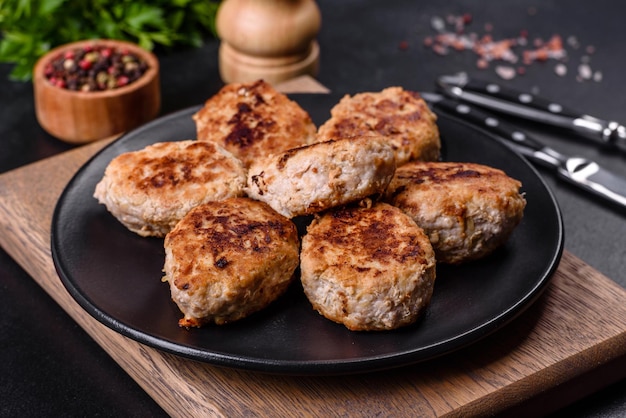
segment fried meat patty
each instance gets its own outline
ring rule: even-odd
[[[246,179],[246,172],[241,162],[230,153],[214,143],[186,140],[175,142],[163,142],[150,145],[141,150],[121,154],[112,160],[106,168],[104,175],[95,188],[94,197],[101,203],[124,225],[130,230],[142,236],[164,237],[190,209],[203,203],[243,195]]]
[[[316,127],[308,113],[285,95],[277,91],[268,83],[259,80],[251,83],[236,83],[228,84],[212,97],[207,100],[202,108],[193,115],[197,130],[197,139],[203,141],[214,141],[241,159],[246,167],[260,157],[314,142]]]
[[[331,140],[297,148],[257,160],[249,167],[246,191],[249,197],[266,202],[278,212],[289,218],[318,212],[375,194],[382,194],[394,174],[395,162],[393,151],[384,138],[378,137],[366,138],[355,138]]]
[[[219,202],[209,202],[190,211],[165,238],[164,244],[165,252],[164,277],[169,283],[172,298],[184,315],[178,325],[186,327],[199,327],[207,323],[223,324],[241,319],[267,306],[286,290],[299,263],[299,239],[295,224],[277,213],[264,203],[245,198],[232,198]]]
[[[507,241],[514,229],[521,221],[526,203],[524,196],[520,192],[521,183],[495,168],[473,163],[443,162],[411,162],[397,168],[395,175],[387,190],[385,200],[403,211],[413,218],[417,224],[423,228],[429,237],[435,251],[438,262],[456,264],[484,257]]]
[[[425,101],[415,92],[407,91],[400,87],[390,87],[378,92],[366,92],[357,94],[353,96],[346,95],[331,110],[331,118],[318,128],[318,140],[325,140],[340,137],[360,137],[374,134],[387,138],[394,150],[397,164],[400,165],[410,160],[434,161],[439,159],[441,145],[438,127],[436,123],[436,116],[429,108]]]
[[[315,310],[330,320],[343,324],[351,331],[388,330],[412,324],[431,300],[436,273],[436,264],[433,249],[426,235],[411,218],[393,206],[383,203],[378,203],[372,206],[351,205],[331,210],[313,221],[302,239],[301,262],[301,279],[305,294]]]

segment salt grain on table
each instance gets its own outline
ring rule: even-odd
[[[526,29],[520,30],[519,36],[494,40],[491,34],[494,26],[490,23],[484,24],[485,34],[481,35],[475,32],[466,32],[466,28],[473,20],[472,14],[467,13],[460,15],[448,15],[444,18],[437,16],[432,17],[430,21],[431,27],[438,34],[424,38],[423,45],[439,55],[444,56],[449,54],[452,50],[461,51],[470,50],[478,56],[476,67],[480,69],[488,69],[491,62],[503,62],[516,65],[521,55],[522,66],[518,64],[517,68],[507,65],[497,65],[494,69],[498,76],[507,80],[526,73],[526,67],[538,62],[544,62],[548,60],[559,61],[554,68],[555,74],[562,77],[568,74],[568,70],[565,64],[568,60],[568,55],[560,35],[554,35],[547,41],[541,38],[535,38],[529,44],[529,35]],[[576,77],[578,81],[592,80],[598,82],[602,80],[602,73],[598,71],[593,71],[589,65],[589,55],[584,55],[581,60]],[[565,44],[575,51],[580,48],[580,43],[576,36],[571,35],[566,38]],[[587,54],[595,53],[595,48],[590,45],[584,49]],[[537,12],[532,8],[528,10],[529,15],[533,15]],[[534,49],[522,49],[531,43]]]
[[[560,63],[555,66],[555,73],[559,76],[565,76],[567,73],[567,68],[564,64]]]
[[[446,25],[443,19],[437,16],[436,16],[431,19],[431,27],[437,32],[444,32],[446,28]]]
[[[592,76],[592,71],[589,65],[587,64],[580,64],[578,68],[578,74],[583,80],[587,80],[591,78]]]
[[[495,71],[502,79],[509,80],[514,78],[516,74],[516,70],[512,67],[508,66],[496,66]]]

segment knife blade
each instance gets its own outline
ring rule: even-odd
[[[492,113],[467,103],[452,99],[437,93],[422,92],[421,96],[434,110],[438,109],[475,125],[501,138],[505,139],[507,144],[534,163],[553,170],[559,178],[585,191],[600,197],[622,209],[626,209],[626,178],[617,175],[601,167],[598,163],[582,157],[568,156],[542,143],[531,135],[512,124],[502,120]]]
[[[493,83],[471,78],[465,73],[460,73],[453,75],[445,75],[438,78],[436,83],[441,92],[449,97],[475,104],[490,110],[564,129],[591,140],[598,144],[626,151],[626,127],[618,122],[605,120],[578,112],[560,104],[532,94],[522,92]]]

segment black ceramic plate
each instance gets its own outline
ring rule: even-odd
[[[102,323],[122,334],[145,344],[192,359],[230,367],[285,374],[331,374],[363,372],[389,368],[430,359],[463,347],[500,328],[530,305],[542,291],[556,267],[562,251],[563,233],[560,212],[552,194],[536,172],[528,163],[497,140],[466,124],[440,115],[439,124],[444,145],[443,158],[449,161],[473,161],[504,169],[509,175],[522,181],[528,203],[523,220],[506,245],[487,259],[457,267],[439,266],[432,300],[422,319],[413,326],[389,332],[353,332],[314,313],[297,280],[285,294],[268,308],[241,321],[227,325],[185,330],[176,325],[181,314],[171,300],[168,285],[161,281],[164,258],[163,240],[153,238],[142,238],[128,231],[92,197],[95,186],[111,159],[124,152],[140,149],[153,142],[195,138],[195,128],[191,116],[198,108],[192,108],[166,116],[129,133],[107,147],[85,164],[68,185],[58,203],[53,218],[51,242],[54,263],[65,286],[81,306]],[[293,95],[294,99],[307,109],[318,124],[326,120],[338,96],[318,95]]]

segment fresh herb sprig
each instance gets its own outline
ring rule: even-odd
[[[215,36],[215,18],[220,0],[0,0],[0,62],[15,64],[9,77],[14,80],[28,81],[32,76],[32,69],[37,59],[54,47],[66,43],[86,39],[98,38],[119,39],[134,42],[151,51],[157,45],[168,47],[179,45],[201,46],[206,36]]]

